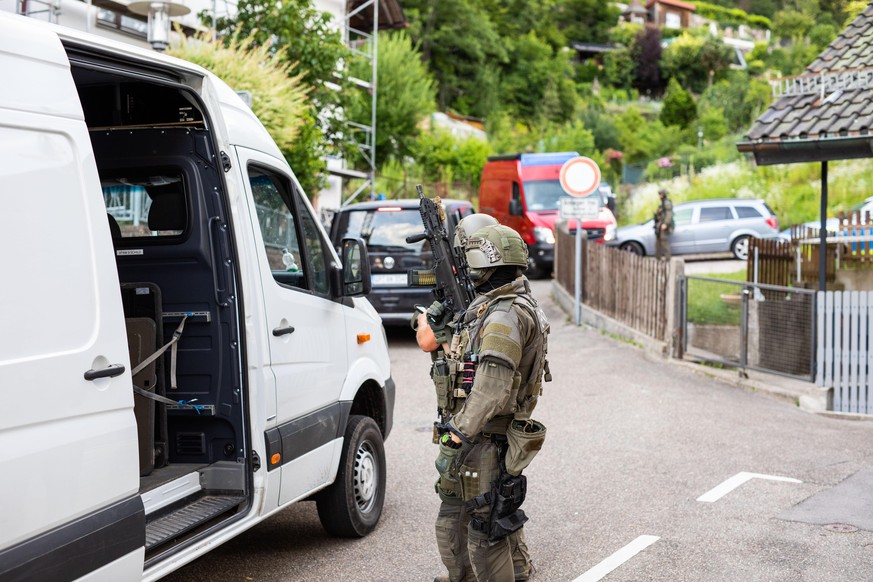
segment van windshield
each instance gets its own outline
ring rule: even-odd
[[[560,184],[559,180],[529,180],[523,182],[524,192],[527,211],[555,211],[559,210],[559,199],[563,197],[569,197]],[[597,190],[588,196],[596,198],[603,204],[599,194]]]
[[[418,209],[402,209],[394,207],[385,207],[376,209],[341,212],[337,218],[339,222],[338,229],[340,236],[338,240],[348,237],[360,237],[366,242],[369,249],[374,250],[409,250],[415,252],[420,252],[424,245],[424,240],[410,245],[405,239],[408,236],[425,232]]]

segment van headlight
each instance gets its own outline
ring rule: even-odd
[[[604,236],[604,241],[614,240],[616,236],[616,226],[612,224],[606,225]]]
[[[533,236],[537,242],[551,245],[555,244],[555,239],[554,234],[552,230],[546,227],[537,226],[533,228]]]

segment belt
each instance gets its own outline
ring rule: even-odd
[[[486,423],[482,430],[482,434],[487,435],[495,433],[505,435],[508,430],[513,417],[509,415],[492,418],[488,423]]]

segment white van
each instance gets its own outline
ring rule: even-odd
[[[297,500],[315,499],[323,526],[333,535],[366,536],[378,523],[385,495],[384,439],[391,429],[394,394],[384,333],[378,315],[364,297],[370,285],[369,264],[362,241],[344,240],[341,262],[276,145],[242,100],[220,80],[193,64],[21,17],[0,14],[0,375],[0,580],[154,580],[185,564]]]

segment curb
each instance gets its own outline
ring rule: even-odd
[[[631,342],[659,360],[683,367],[697,374],[703,375],[733,386],[793,405],[805,412],[837,419],[854,420],[873,420],[873,416],[834,412],[829,410],[832,389],[821,388],[812,383],[752,370],[746,370],[744,378],[738,368],[717,368],[703,365],[692,360],[680,360],[667,357],[667,343],[657,340],[581,304],[581,322],[594,328]],[[552,297],[562,310],[572,318],[576,300],[554,280],[552,286]]]

